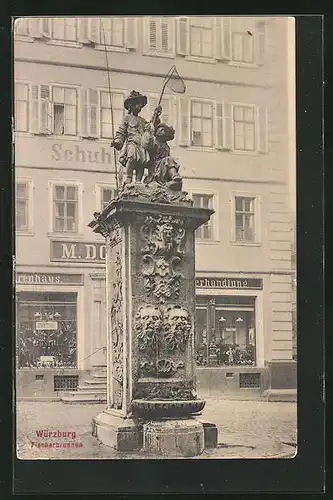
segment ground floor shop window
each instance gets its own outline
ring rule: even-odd
[[[27,292],[17,292],[16,346],[17,350],[17,363],[19,368],[29,367],[33,368],[54,367],[62,367],[77,368],[77,293],[49,293]]]
[[[255,297],[228,296],[214,297],[201,297],[197,297],[196,316],[196,332],[195,336],[196,356],[197,365],[202,366],[228,366],[247,365],[252,366],[256,364],[255,307]]]

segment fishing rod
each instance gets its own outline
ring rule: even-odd
[[[110,73],[108,61],[108,57],[106,45],[105,33],[102,19],[100,19],[101,28],[103,36],[103,40],[105,53],[106,63],[108,82],[109,96],[110,102],[111,120],[112,138],[114,138],[114,120],[113,116],[112,95],[111,90]],[[115,148],[112,148],[114,153],[115,172],[116,184],[116,188],[117,196],[119,193],[119,181],[118,177],[117,158]]]

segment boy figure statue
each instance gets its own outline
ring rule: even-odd
[[[181,191],[182,187],[182,179],[179,173],[180,166],[177,163],[170,155],[170,148],[167,142],[173,140],[175,133],[174,129],[166,124],[162,123],[155,124],[155,126],[149,123],[145,126],[145,131],[142,138],[142,145],[149,153],[151,159],[148,168],[148,176],[144,179],[144,183],[148,184],[155,180],[158,184],[163,185],[175,191]]]
[[[138,92],[133,89],[124,102],[124,106],[128,113],[124,118],[116,133],[114,138],[110,145],[119,150],[123,149],[120,154],[119,161],[125,168],[126,174],[124,185],[132,182],[133,170],[136,170],[136,181],[140,182],[143,176],[145,167],[147,167],[150,159],[148,151],[142,144],[142,138],[147,122],[143,117],[139,116],[140,111],[147,103],[147,97]],[[155,109],[156,119],[155,124],[160,123],[159,116],[163,108],[159,107]]]

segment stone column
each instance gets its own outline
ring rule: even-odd
[[[204,447],[204,437],[203,424],[193,416],[203,409],[205,402],[197,398],[195,374],[194,331],[195,313],[195,229],[208,220],[213,212],[209,209],[194,208],[184,193],[174,194],[169,190],[157,189],[150,186],[139,187],[135,185],[109,204],[89,225],[95,232],[103,234],[106,238],[107,334],[107,373],[108,379],[107,408],[93,420],[93,434],[104,443],[120,450],[142,449],[164,456],[191,456],[200,454]]]

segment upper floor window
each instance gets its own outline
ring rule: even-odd
[[[212,103],[208,102],[193,100],[191,103],[191,144],[195,146],[205,146],[209,147],[213,146],[213,107]]]
[[[206,240],[213,240],[213,218],[211,217],[207,222],[202,225],[197,229],[195,234],[197,239]],[[194,207],[203,208],[208,208],[213,209],[213,199],[214,199],[213,195],[205,194],[193,194],[192,197]]]
[[[53,133],[57,135],[77,135],[77,91],[75,88],[57,87],[53,87]]]
[[[31,96],[31,118],[30,129],[32,133],[41,134],[72,135],[77,135],[77,89],[66,87],[54,87],[47,85],[32,85]]]
[[[30,183],[26,181],[17,181],[16,184],[16,230],[20,232],[25,232],[30,229],[29,225],[29,218],[30,206],[31,202]]]
[[[177,54],[185,56],[191,56],[202,57],[212,61],[216,60],[226,62],[232,61],[236,63],[244,64],[263,64],[265,53],[265,19],[256,20],[254,17],[236,17],[220,16],[216,17],[200,16],[194,17],[180,17],[176,19],[176,42]]]
[[[16,83],[15,86],[15,130],[18,131],[27,132],[29,128],[29,85],[24,83]]]
[[[255,119],[254,106],[233,105],[233,117],[234,139],[234,150],[243,150],[254,151],[256,148],[255,125]]]
[[[57,40],[70,41],[77,41],[78,37],[78,19],[74,17],[70,17],[62,18],[52,18],[52,38]]]
[[[53,195],[54,219],[53,230],[56,232],[78,232],[78,186],[74,185],[62,185],[58,184],[53,186]]]
[[[148,17],[146,20],[146,35],[147,48],[149,52],[154,53],[162,53],[160,54],[172,53],[174,50],[173,44],[174,36],[173,23],[173,19],[169,17],[161,16],[163,17]]]
[[[213,57],[213,18],[209,17],[202,16],[200,17],[194,17],[190,18],[190,54],[194,56],[209,57]]]
[[[110,98],[110,93],[106,91],[100,91],[100,120],[101,138],[111,138],[121,123],[124,116],[124,94],[122,93],[112,92],[112,111],[111,113]],[[112,126],[112,117],[113,119],[113,129]]]
[[[100,18],[100,43],[104,44],[108,46],[120,47],[124,47],[124,17],[113,17],[109,16]]]
[[[241,197],[235,196],[235,217],[236,241],[255,242],[255,198],[245,197]]]
[[[256,36],[254,23],[252,17],[231,17],[231,44],[232,50],[231,59],[236,62],[253,63],[255,62],[254,44],[255,34]]]
[[[25,36],[29,36],[30,34],[30,26],[29,19],[27,18],[18,18],[15,20],[14,27],[14,33],[17,35]]]
[[[100,208],[102,212],[110,202],[112,200],[116,198],[116,189],[108,186],[108,187],[101,186],[100,188],[101,190],[101,206]]]

